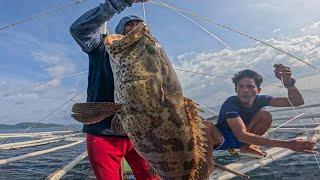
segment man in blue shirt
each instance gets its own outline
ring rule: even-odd
[[[115,13],[119,13],[129,6],[133,3],[147,1],[149,0],[106,0],[100,6],[88,11],[79,18],[71,25],[70,30],[72,36],[80,46],[84,52],[88,54],[89,60],[89,70],[87,94],[87,102],[114,102],[114,82],[113,75],[110,63],[110,58],[105,48],[103,36],[100,32],[102,25],[112,18]],[[113,116],[98,123],[83,126],[83,132],[85,132],[87,137],[87,145],[88,155],[93,171],[98,179],[115,180],[122,179],[121,174],[121,167],[122,159],[125,158],[133,171],[135,178],[145,180],[158,179],[158,177],[151,175],[148,170],[148,164],[135,150],[131,141],[125,136],[114,133],[111,129],[111,120]],[[116,33],[125,35],[139,23],[144,20],[136,16],[128,16],[121,19],[116,29]]]
[[[260,150],[259,146],[281,147],[290,149],[294,151],[310,153],[316,153],[313,149],[316,143],[315,141],[299,140],[279,140],[268,138],[263,136],[271,126],[272,121],[272,117],[270,113],[262,108],[266,106],[279,107],[284,107],[299,106],[304,104],[303,98],[299,91],[295,86],[295,80],[291,76],[291,71],[289,67],[284,66],[281,64],[275,64],[275,76],[282,81],[288,92],[288,97],[279,97],[275,98],[265,95],[259,95],[261,90],[260,86],[263,80],[259,74],[251,70],[244,70],[237,73],[232,79],[237,95],[229,97],[223,104],[221,108],[216,126],[212,126],[213,131],[213,135],[215,139],[214,148],[218,150],[240,149],[240,152],[251,153],[263,156],[267,154]]]

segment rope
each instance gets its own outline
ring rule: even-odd
[[[27,89],[35,88],[40,87],[44,87],[49,84],[50,81],[57,80],[61,80],[67,78],[76,76],[88,73],[88,71],[81,71],[83,72],[79,72],[71,74],[70,74],[63,76],[59,77],[44,81],[36,83],[30,86],[26,87],[16,90],[15,90],[2,94],[2,96],[9,96],[16,93],[22,92]]]
[[[209,108],[209,107],[202,105],[194,100],[191,101],[193,101],[200,106],[200,108],[208,110],[210,112],[215,116],[217,115],[217,112],[214,111]]]
[[[228,48],[232,50],[234,50],[230,47],[232,46],[230,46],[218,37],[202,26],[201,25],[190,18],[186,16],[175,8],[168,5],[158,0],[153,0],[158,2],[149,1],[152,3],[159,4],[169,8],[175,12],[179,14],[185,18],[186,19],[193,23],[206,32],[211,36],[217,40]]]
[[[50,81],[57,80],[61,80],[66,78],[73,77],[84,74],[88,73],[88,71],[81,71],[83,72],[79,72],[59,77],[36,83],[30,86],[26,87],[16,90],[11,91],[3,94],[0,96],[9,96],[13,94],[20,93],[22,93],[24,90],[29,89],[46,86]],[[178,71],[190,73],[200,75],[215,77],[220,78],[226,79],[230,79],[231,77],[217,75],[205,73],[198,72],[196,71],[192,71],[183,69],[173,68]],[[278,87],[277,85],[276,87]]]
[[[64,106],[70,102],[72,102],[72,100],[81,94],[85,89],[84,89],[80,91],[73,96],[65,102],[53,110],[45,116],[36,122],[32,125],[28,127],[27,128],[20,131],[22,133],[24,133],[31,129],[33,127],[37,125],[41,122],[48,118],[49,117],[60,109]],[[8,139],[10,138],[5,138],[1,140],[0,143],[1,144],[7,140]]]
[[[146,11],[145,4],[146,3],[142,2],[142,6],[143,12],[144,21],[147,25]]]
[[[216,75],[204,73],[199,72],[195,71],[186,70],[182,69],[174,68],[175,70],[185,72],[196,74],[201,75],[210,76],[214,77],[227,79],[231,79],[231,77]]]
[[[315,104],[310,104],[297,107],[294,109],[300,109],[311,108],[320,107],[320,103],[313,103]],[[291,110],[294,108],[290,107],[289,108],[277,109],[269,111],[270,112],[278,112]]]
[[[298,113],[296,109],[289,98],[289,97],[286,96],[285,95],[284,89],[281,89],[281,92],[284,96],[285,97],[287,97],[287,99],[290,104],[290,105],[293,109],[295,114],[297,115]],[[305,132],[308,139],[309,139],[310,141],[311,137],[305,125],[301,120],[300,118],[299,120],[301,125],[302,123],[303,127],[303,128]],[[318,160],[316,155],[314,153],[313,155],[314,157],[318,167],[320,170],[320,164]],[[281,74],[280,78],[281,76],[281,81],[283,85],[284,83],[283,76]]]
[[[218,26],[236,33],[253,40],[272,48],[293,58],[311,67],[317,71],[320,72],[320,69],[296,56],[293,55],[283,50],[272,45],[268,43],[258,39],[252,36],[242,32],[238,30],[221,24],[208,18],[202,16],[197,14],[190,11],[185,10],[173,7],[167,4],[163,3],[155,2],[151,0],[150,3],[152,3],[160,6],[169,7],[170,9],[174,9],[177,11],[184,13],[189,14],[193,16],[201,19],[210,23],[214,24]]]
[[[217,112],[216,112],[212,110],[208,107],[206,106],[201,106],[201,105],[199,106],[207,110],[213,114],[213,115],[217,115]]]
[[[302,113],[294,117],[282,124],[281,124],[273,129],[267,132],[270,133],[280,128],[294,120],[297,119],[302,116],[306,114],[307,113]]]
[[[70,102],[72,102],[73,99],[81,94],[85,89],[82,90],[73,96],[65,102],[56,108],[48,114],[41,119],[39,120],[34,124],[25,129],[25,131],[27,131],[33,127],[46,119],[56,112],[61,108]]]
[[[0,27],[0,31],[2,31],[3,30],[17,25],[20,24],[30,21],[31,21],[38,18],[42,16],[48,15],[61,10],[67,7],[75,5],[80,3],[84,1],[87,1],[85,0],[78,0],[69,4],[56,7],[47,11],[41,12],[39,14],[26,18],[22,19],[10,24],[6,25],[2,27]]]

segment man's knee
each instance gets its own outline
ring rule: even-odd
[[[265,110],[260,110],[256,113],[254,118],[257,118],[261,123],[263,122],[267,124],[270,124],[271,126],[272,121],[272,117],[271,113]]]

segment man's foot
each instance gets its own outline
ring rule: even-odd
[[[266,157],[267,153],[261,150],[260,151],[260,146],[254,145],[246,145],[242,146],[239,150],[240,150],[240,154],[245,154],[249,156],[261,158],[264,157]]]
[[[206,160],[208,163],[208,175],[209,175],[214,171],[215,167],[214,161],[213,160],[212,151],[214,142],[216,142],[216,137],[214,133],[213,135],[213,128],[215,127],[213,123],[208,121],[204,121],[204,124],[207,126],[202,130],[206,133],[204,135],[207,141],[206,154]]]

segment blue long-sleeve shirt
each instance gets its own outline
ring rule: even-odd
[[[87,102],[114,102],[114,84],[113,75],[109,60],[109,55],[106,50],[103,42],[103,38],[101,32],[100,34],[100,29],[102,25],[113,17],[115,13],[119,13],[127,7],[133,4],[128,0],[106,0],[106,2],[101,4],[97,7],[93,9],[88,11],[80,17],[72,24],[70,28],[70,32],[73,37],[80,46],[83,51],[88,54],[89,60],[89,69],[87,93]],[[110,124],[112,117],[110,117],[98,123],[89,125],[83,125],[83,132],[89,133],[95,135],[99,135],[113,136],[117,135],[113,133],[110,128],[111,126]]]

